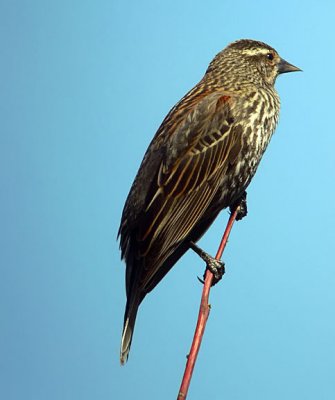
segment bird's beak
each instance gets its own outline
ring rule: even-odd
[[[278,74],[287,73],[289,72],[302,71],[301,69],[289,63],[285,60],[284,59],[280,59],[280,60],[277,67],[278,71]]]

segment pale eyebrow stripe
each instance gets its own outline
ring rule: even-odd
[[[266,54],[271,50],[267,49],[246,49],[241,51],[242,54],[251,55],[249,56],[253,55]]]

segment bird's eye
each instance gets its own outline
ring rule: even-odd
[[[271,61],[275,58],[274,57],[273,53],[267,53],[266,57],[268,57],[266,58]]]

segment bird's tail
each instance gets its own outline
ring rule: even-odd
[[[138,309],[140,302],[139,296],[135,294],[134,298],[133,295],[129,300],[128,298],[125,311],[123,331],[121,342],[120,357],[120,361],[123,366],[128,359],[134,328]]]

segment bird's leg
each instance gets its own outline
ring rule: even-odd
[[[229,207],[231,213],[234,213],[237,208],[236,222],[244,218],[247,214],[247,194],[245,190],[242,195]]]
[[[189,244],[191,249],[195,252],[205,261],[207,268],[212,272],[214,277],[213,284],[214,285],[221,279],[225,272],[225,263],[211,256],[200,248],[194,242],[190,241]],[[237,210],[236,219],[237,221],[243,219],[247,214],[247,194],[245,190],[242,195],[229,207],[232,214]],[[204,281],[198,279],[202,282]]]
[[[196,253],[204,260],[206,264],[206,268],[210,270],[213,274],[214,277],[212,286],[214,286],[217,282],[221,280],[225,272],[225,263],[211,256],[200,248],[194,242],[190,241],[190,248]],[[199,279],[202,283],[204,283],[203,281]],[[205,273],[204,275],[204,280],[205,278]]]

